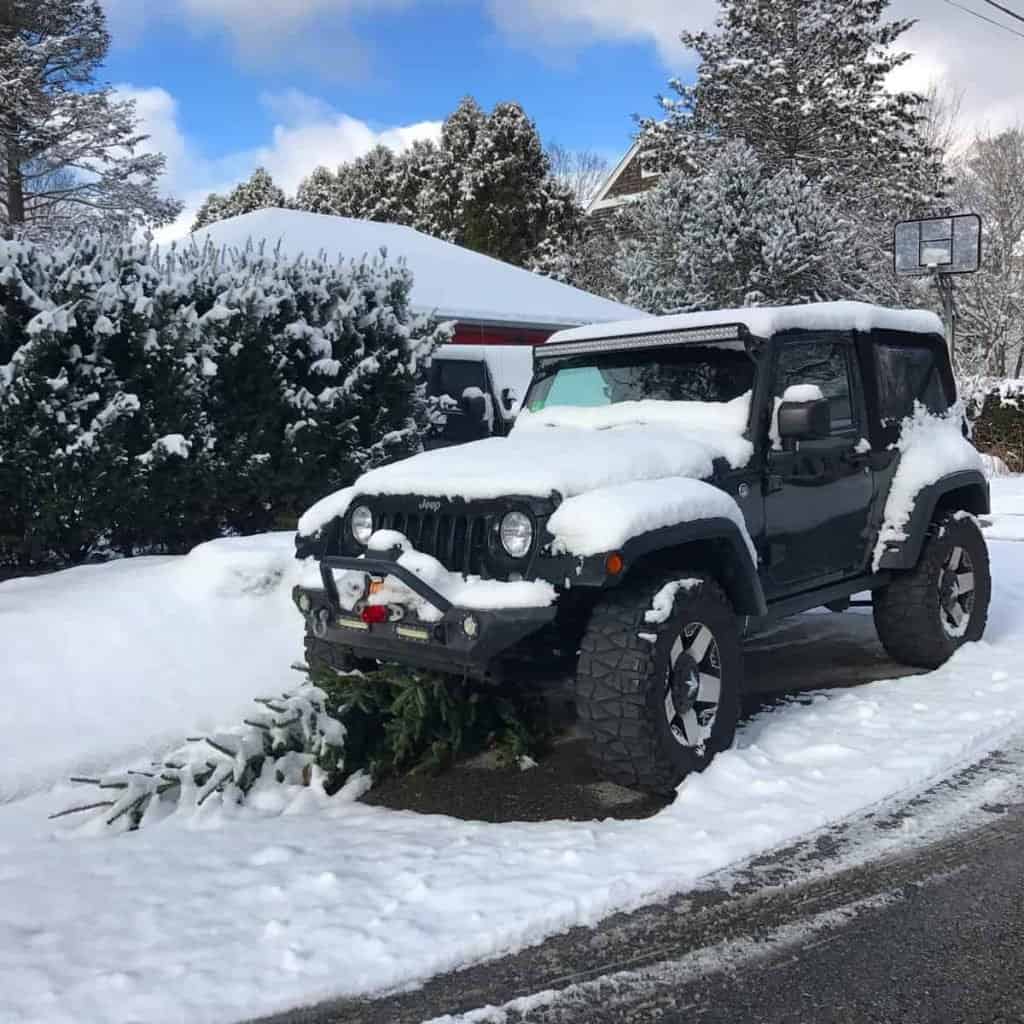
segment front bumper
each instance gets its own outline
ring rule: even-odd
[[[322,588],[295,587],[292,598],[306,618],[309,630],[317,639],[347,649],[357,658],[370,658],[485,679],[495,674],[490,667],[496,657],[550,623],[556,616],[555,606],[488,610],[455,607],[425,581],[389,558],[328,557],[321,560]],[[342,608],[333,575],[333,570],[357,571],[372,579],[394,576],[438,610],[441,619],[429,623],[410,614],[393,621],[367,623],[361,616],[361,603],[352,610]]]

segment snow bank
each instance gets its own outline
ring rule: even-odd
[[[994,553],[995,591],[988,642],[968,646],[939,672],[828,693],[763,714],[740,729],[737,748],[685,783],[675,804],[649,820],[495,825],[385,810],[351,802],[326,802],[310,792],[288,806],[285,819],[262,820],[256,808],[170,819],[131,837],[54,842],[42,815],[66,804],[68,792],[0,809],[0,1019],[52,1024],[190,1021],[195,1024],[252,1018],[327,999],[408,986],[437,973],[528,946],[548,936],[692,886],[706,874],[781,844],[896,794],[924,784],[996,748],[1024,724],[1024,674],[1018,653],[1024,643],[1024,546],[1005,543]]]
[[[963,410],[958,405],[943,417],[933,416],[918,402],[913,415],[903,421],[897,447],[900,453],[900,460],[892,482],[886,504],[883,521],[873,555],[873,567],[877,571],[887,545],[904,541],[917,494],[946,474],[967,470],[984,471],[984,464],[976,449],[962,436]]]
[[[890,330],[944,336],[942,320],[932,312],[890,309],[859,302],[832,302],[784,307],[754,307],[665,316],[648,319],[591,325],[562,331],[551,337],[547,343],[591,340],[612,337],[624,337],[736,324],[744,325],[754,337],[766,338],[785,330]]]
[[[746,543],[753,562],[757,565],[757,556],[741,511],[735,500],[723,491],[699,480],[684,478],[666,478],[657,480],[635,482],[596,490],[566,500],[549,519],[548,529],[554,537],[553,551],[585,556],[614,550],[621,547],[630,539],[649,531],[689,521],[724,518],[735,523]]]
[[[141,757],[148,759],[188,734],[238,720],[250,710],[252,697],[281,690],[296,682],[289,664],[302,658],[302,623],[290,600],[291,575],[298,572],[291,533],[223,540],[202,545],[185,558],[141,558],[73,569],[42,577],[18,579],[0,584],[0,649],[3,653],[4,700],[0,704],[0,731],[5,737],[0,776],[0,802],[46,787],[70,774],[91,772]]]

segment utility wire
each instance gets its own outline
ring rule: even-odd
[[[1000,3],[995,0],[984,0],[988,5],[1002,12],[1019,21],[1024,22],[1024,15],[1021,14]]]
[[[944,0],[947,4],[972,15],[992,25],[1002,29],[1019,37],[1024,39],[1024,32],[1015,29],[953,0]]]

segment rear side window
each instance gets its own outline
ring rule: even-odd
[[[916,402],[921,402],[933,415],[947,412],[949,405],[938,364],[931,348],[925,346],[880,344],[875,347],[880,416],[884,421],[897,422],[912,414]]]

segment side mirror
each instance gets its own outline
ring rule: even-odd
[[[778,411],[778,433],[783,446],[793,445],[800,441],[813,440],[827,438],[831,432],[831,415],[830,404],[827,398],[804,402],[784,401]]]
[[[476,388],[467,388],[461,398],[461,407],[467,418],[477,422],[483,422],[487,416],[487,405],[485,396]]]
[[[517,391],[513,388],[507,387],[501,390],[501,401],[503,406],[506,411],[511,411],[514,407],[519,397]]]

